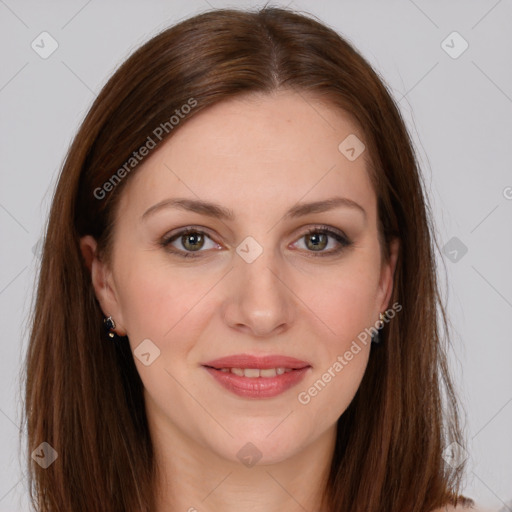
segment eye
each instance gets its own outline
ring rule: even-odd
[[[305,247],[308,252],[317,253],[312,256],[330,256],[338,254],[344,249],[352,244],[353,242],[341,232],[327,226],[320,226],[309,229],[299,240],[305,240]],[[334,249],[326,251],[324,250],[329,244],[329,238],[334,239]]]
[[[205,231],[191,226],[172,235],[164,237],[159,243],[164,248],[168,251],[181,257],[199,257],[201,252],[206,252],[201,249],[212,249],[218,246]],[[319,226],[309,229],[299,240],[306,239],[305,248],[306,252],[317,253],[312,256],[331,256],[339,253],[345,248],[353,244],[342,232],[328,226]],[[329,246],[329,238],[334,240],[334,249],[326,251],[324,249]],[[205,240],[210,240],[213,246],[205,247]]]
[[[202,249],[211,249],[218,246],[205,231],[191,226],[173,235],[165,237],[160,241],[160,245],[170,252],[184,258],[193,258],[201,256]],[[298,241],[306,239],[305,248],[306,252],[317,253],[312,256],[331,256],[339,253],[354,243],[341,232],[328,226],[317,226],[308,230]],[[323,250],[329,246],[329,238],[334,240],[335,248],[327,251]],[[205,242],[207,238],[214,246],[205,247]]]
[[[183,257],[197,257],[201,254],[193,254],[203,252],[201,249],[204,248],[206,238],[210,240],[213,244],[213,241],[206,232],[192,227],[190,227],[182,231],[169,237],[165,237],[161,240],[160,245],[170,252]],[[176,241],[178,245],[178,249],[174,244]],[[206,249],[213,248],[215,247],[206,247]]]

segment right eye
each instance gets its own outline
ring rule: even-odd
[[[215,243],[205,231],[191,227],[189,227],[170,236],[166,236],[160,241],[160,245],[168,251],[181,257],[199,257],[201,252],[206,252],[201,250],[204,246],[206,237],[215,245]],[[181,247],[176,247],[174,244],[175,240]]]

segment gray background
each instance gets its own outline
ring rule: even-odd
[[[438,267],[452,325],[453,345],[449,358],[463,407],[467,413],[466,430],[469,458],[465,493],[491,510],[512,510],[512,349],[510,323],[512,316],[512,143],[512,38],[511,34],[512,4],[511,0],[453,1],[333,1],[290,0],[272,3],[311,12],[340,32],[361,51],[388,84],[401,109],[415,143],[433,209],[441,248],[448,244],[446,252],[438,255]],[[26,318],[30,307],[37,263],[37,243],[43,232],[56,179],[69,144],[92,101],[117,66],[143,42],[176,21],[214,7],[263,5],[253,1],[227,3],[221,0],[173,1],[30,1],[0,0],[0,38],[2,58],[0,73],[1,164],[0,221],[2,251],[0,258],[0,300],[2,337],[0,360],[0,511],[28,510],[25,481],[19,464],[18,441],[20,414],[19,371],[27,343]],[[52,55],[44,60],[30,46],[43,30],[49,32],[59,45]],[[470,46],[455,59],[444,50],[443,41],[456,30]],[[462,41],[447,39],[453,53],[461,49]]]

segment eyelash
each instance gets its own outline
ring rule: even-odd
[[[299,240],[311,234],[325,234],[335,239],[340,245],[337,249],[325,252],[306,251],[311,252],[313,257],[326,257],[336,255],[343,251],[346,248],[352,245],[353,243],[350,239],[341,233],[327,226],[322,225],[307,230],[299,239]],[[174,248],[170,249],[170,244],[175,240],[187,234],[198,234],[205,235],[211,239],[211,237],[204,231],[191,226],[169,237],[165,237],[160,240],[159,245],[171,253],[183,258],[191,258],[201,257],[201,252],[208,252],[206,251],[186,251],[178,250]]]

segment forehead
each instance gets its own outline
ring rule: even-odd
[[[370,214],[374,204],[375,198],[367,170],[367,150],[362,150],[365,137],[359,127],[349,115],[310,94],[280,91],[272,94],[254,94],[237,97],[218,103],[185,120],[172,136],[155,149],[138,167],[124,191],[120,206],[140,211],[168,197],[179,196],[221,202],[241,216],[261,213],[261,207],[278,210],[279,204],[288,207],[302,200],[307,201],[321,200],[334,195],[342,195],[363,204]],[[347,157],[347,145],[363,152],[355,159]]]

